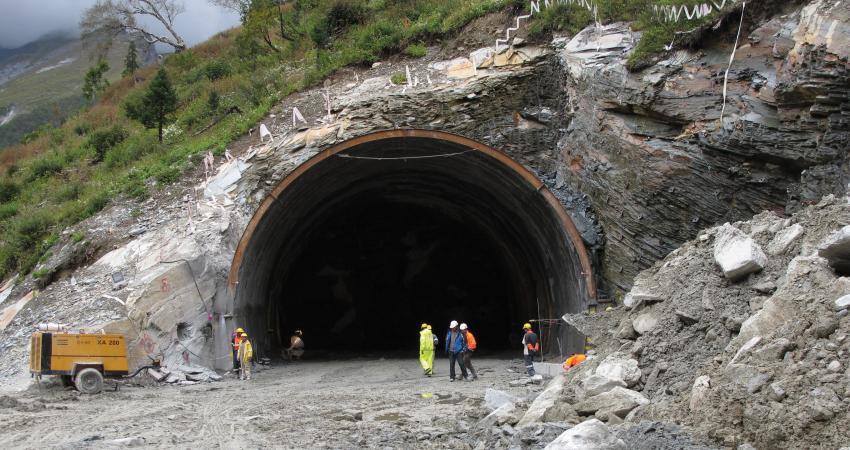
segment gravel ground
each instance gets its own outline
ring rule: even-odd
[[[476,442],[469,432],[483,412],[481,403],[485,389],[491,387],[509,392],[521,398],[531,399],[541,390],[542,386],[510,387],[508,383],[521,377],[519,360],[481,359],[475,362],[481,376],[477,382],[448,382],[446,358],[435,361],[436,376],[425,379],[415,359],[357,359],[331,362],[307,362],[273,367],[256,373],[252,381],[242,382],[228,376],[224,381],[186,386],[124,386],[118,391],[107,391],[95,396],[85,396],[55,385],[39,390],[34,387],[12,396],[0,397],[0,448],[110,448],[129,445],[168,448],[469,448]]]

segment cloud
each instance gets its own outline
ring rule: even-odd
[[[15,48],[35,40],[44,35],[55,32],[65,32],[78,33],[78,22],[84,10],[94,4],[96,0],[0,0],[0,48]],[[201,42],[218,32],[237,25],[239,21],[238,15],[210,4],[207,0],[183,0],[186,11],[177,18],[175,25],[177,32],[191,45]],[[153,25],[151,21],[143,20],[143,23]]]

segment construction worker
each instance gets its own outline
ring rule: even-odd
[[[533,364],[533,359],[540,349],[539,341],[537,335],[532,331],[532,327],[530,323],[526,323],[523,325],[524,335],[522,340],[524,361],[527,372],[530,377],[535,375],[535,372]]]
[[[563,364],[563,368],[565,371],[570,369],[580,364],[586,360],[586,355],[578,353],[579,354],[574,354],[567,358]]]
[[[284,350],[284,357],[290,361],[299,360],[304,353],[304,343],[302,338],[303,334],[301,330],[296,330],[290,340],[290,347]]]
[[[241,337],[245,332],[241,327],[238,328],[232,333],[231,340],[233,359],[233,370],[235,371],[239,369],[240,365],[238,357],[238,352],[240,347]]]
[[[455,371],[455,363],[459,364],[464,381],[469,379],[468,377],[466,369],[462,361],[462,353],[468,348],[463,333],[460,332],[458,322],[452,319],[447,335],[446,340],[445,349],[449,356],[450,368],[450,380],[451,382],[455,381],[456,376]]]
[[[240,363],[240,380],[251,380],[251,371],[253,352],[252,345],[246,333],[242,333],[240,345],[238,353],[238,359]]]
[[[419,349],[420,353],[419,359],[425,375],[429,377],[433,374],[434,343],[433,334],[426,323],[422,323],[420,329]]]
[[[461,322],[459,328],[465,339],[467,344],[467,350],[463,354],[463,364],[471,376],[473,381],[479,379],[471,362],[472,353],[477,349],[477,343],[475,337],[468,329],[467,324]]]

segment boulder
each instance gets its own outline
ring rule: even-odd
[[[818,255],[827,259],[830,266],[838,272],[844,274],[850,274],[850,224],[833,233],[824,240],[818,247]]]
[[[710,389],[711,385],[710,377],[706,375],[698,376],[693,384],[689,404],[690,411],[694,411],[700,404],[704,403]]]
[[[638,336],[634,328],[631,319],[625,318],[621,323],[617,331],[616,338],[621,339],[634,340]]]
[[[794,224],[784,229],[778,233],[776,235],[767,246],[767,252],[771,255],[780,255],[786,253],[790,248],[804,233],[804,228],[799,224]]]
[[[718,228],[715,240],[713,253],[715,261],[720,267],[726,278],[734,281],[742,279],[751,274],[762,270],[767,265],[767,257],[756,242],[736,227],[727,223]]]
[[[520,412],[513,403],[506,403],[489,414],[482,419],[481,420],[478,425],[483,429],[487,429],[493,426],[500,426],[504,424],[515,425],[519,420],[519,416]]]
[[[628,309],[636,308],[640,305],[646,303],[654,303],[662,301],[664,300],[650,288],[642,285],[638,281],[629,293],[627,293],[623,302],[624,306]]]
[[[605,358],[596,369],[595,374],[611,379],[623,381],[627,387],[634,386],[640,379],[642,374],[638,366],[638,362],[619,353],[613,353]]]
[[[652,330],[658,325],[659,319],[657,315],[652,311],[645,311],[632,320],[632,326],[636,332],[641,335],[645,334]]]
[[[590,419],[575,426],[564,432],[544,448],[547,450],[583,450],[587,449],[604,450],[625,450],[627,447],[623,440],[616,437],[605,424],[596,419]]]
[[[850,295],[845,295],[835,300],[834,305],[834,309],[838,311],[850,308]]]
[[[517,403],[519,399],[503,391],[490,388],[485,391],[484,401],[486,409],[491,412],[508,403],[513,404]]]
[[[649,400],[641,394],[632,390],[620,387],[616,387],[609,391],[586,399],[574,405],[576,412],[581,415],[585,415],[596,414],[597,417],[607,417],[610,413],[623,418],[633,409],[639,406],[648,404]]]
[[[527,411],[522,417],[517,425],[519,427],[523,427],[530,424],[542,421],[545,416],[560,402],[560,396],[566,381],[564,375],[559,375],[551,380],[545,390],[539,394],[532,403]]]
[[[580,399],[591,397],[607,392],[616,387],[627,387],[626,383],[622,379],[612,378],[605,376],[596,374],[592,374],[579,382],[577,390],[577,393]]]

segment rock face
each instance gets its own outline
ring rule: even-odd
[[[759,246],[748,236],[733,226],[727,223],[718,229],[714,246],[714,259],[727,278],[731,280],[738,280],[763,269],[767,263],[767,257]]]
[[[627,447],[625,443],[614,435],[605,424],[596,419],[590,419],[575,426],[563,433],[545,447],[546,450],[585,450],[589,449],[602,450],[625,450]]]
[[[563,164],[558,173],[576,191],[588,194],[607,239],[601,270],[611,285],[628,291],[634,276],[711,224],[743,219],[763,210],[792,211],[827,194],[843,192],[849,180],[847,141],[850,131],[850,69],[843,58],[848,56],[846,32],[848,12],[846,2],[813,2],[800,11],[772,18],[769,5],[761,13],[768,17],[744,33],[729,76],[729,97],[723,122],[720,118],[722,82],[731,49],[728,43],[701,48],[698,52],[679,51],[642,72],[632,73],[625,69],[625,55],[636,40],[626,26],[611,24],[600,31],[586,30],[571,40],[559,54],[567,76],[566,85],[573,114],[566,134],[559,143]]]

